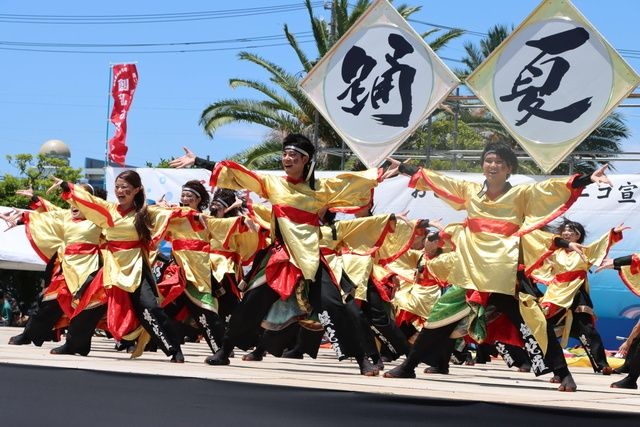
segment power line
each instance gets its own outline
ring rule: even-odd
[[[296,2],[295,4],[287,4],[262,7],[193,12],[170,13],[160,14],[116,15],[38,15],[12,14],[0,14],[0,22],[15,24],[37,24],[58,25],[62,24],[83,25],[110,24],[155,23],[177,22],[233,18],[268,14],[283,13],[307,9],[305,4]],[[324,1],[316,1],[311,3],[312,8],[323,7]]]

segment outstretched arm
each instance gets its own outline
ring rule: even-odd
[[[189,167],[194,165],[196,160],[196,156],[188,147],[183,147],[185,154],[169,162],[169,165],[174,168],[182,168]]]

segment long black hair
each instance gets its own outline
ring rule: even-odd
[[[561,234],[564,230],[568,228],[569,230],[574,232],[578,234],[579,236],[577,243],[581,244],[584,242],[586,235],[586,231],[584,227],[581,223],[574,221],[570,220],[567,218],[563,217],[562,222],[557,229],[557,234]]]
[[[147,207],[145,191],[140,176],[136,171],[130,170],[125,170],[118,175],[115,180],[120,179],[125,181],[134,188],[139,189],[133,200],[135,212],[135,228],[138,234],[140,241],[146,246],[150,246],[152,242],[151,231],[152,227],[151,220]]]

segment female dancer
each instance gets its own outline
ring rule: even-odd
[[[27,237],[38,255],[47,263],[47,286],[35,312],[29,319],[22,333],[11,338],[8,344],[15,345],[32,344],[39,346],[52,336],[54,328],[61,327],[61,322],[69,325],[64,344],[51,350],[51,354],[77,354],[86,355],[90,352],[91,341],[95,328],[106,312],[104,292],[94,296],[77,315],[73,315],[79,299],[93,280],[101,265],[99,251],[102,229],[86,219],[77,207],[73,206],[69,209],[61,209],[38,197],[33,197],[28,189],[18,193],[32,196],[32,206],[37,208],[40,212],[20,212],[15,218],[3,217],[11,226],[24,224]],[[93,194],[93,188],[87,184],[78,184],[87,191]]]
[[[51,188],[62,187],[63,198],[73,201],[87,218],[103,229],[106,241],[104,253],[103,283],[108,297],[107,323],[110,332],[117,341],[136,328],[138,321],[160,348],[176,363],[184,363],[184,358],[180,346],[180,340],[170,328],[170,319],[158,303],[156,284],[151,268],[157,249],[157,245],[165,231],[170,219],[184,214],[178,209],[169,209],[157,206],[147,206],[144,189],[139,174],[132,170],[125,170],[115,178],[115,189],[116,203],[108,202],[93,196],[79,187],[56,178]]]
[[[583,225],[565,218],[556,231],[567,242],[580,245],[580,251],[557,248],[539,248],[546,251],[527,270],[527,274],[535,282],[541,283],[547,286],[547,290],[539,300],[548,322],[556,326],[564,320],[564,330],[562,343],[564,347],[569,336],[576,338],[582,343],[595,371],[609,376],[613,370],[608,363],[601,337],[595,327],[595,318],[586,275],[593,265],[599,265],[608,252],[611,246],[622,239],[622,231],[627,228],[620,225],[615,227],[587,246],[583,246],[586,233]]]
[[[481,326],[485,306],[490,303],[506,314],[517,329],[522,332],[533,354],[534,370],[538,375],[552,370],[561,378],[560,391],[575,391],[577,387],[569,371],[560,346],[549,327],[539,338],[534,335],[522,318],[516,298],[517,271],[520,255],[519,244],[520,236],[545,225],[563,213],[577,199],[583,188],[591,182],[610,184],[604,173],[606,164],[590,176],[550,179],[535,184],[512,186],[508,181],[509,176],[517,171],[518,160],[511,148],[501,143],[488,143],[482,154],[481,159],[485,182],[480,184],[450,178],[427,169],[419,169],[390,160],[400,173],[411,175],[410,186],[423,190],[433,191],[444,201],[457,210],[467,210],[468,216],[462,228],[452,240],[457,249],[429,260],[426,265],[435,275],[455,285],[442,296],[430,314],[429,323],[420,333],[409,356],[403,364],[386,373],[385,377],[415,377],[414,369],[422,361],[422,355],[446,342],[459,320],[473,313],[473,327]],[[446,300],[462,301],[454,314]],[[472,333],[481,333],[482,329],[475,328]],[[548,343],[545,350],[544,338]]]

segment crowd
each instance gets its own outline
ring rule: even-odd
[[[55,179],[50,191],[60,190],[70,209],[59,209],[31,193],[32,210],[7,212],[1,216],[10,226],[24,225],[28,240],[47,264],[47,284],[37,308],[20,334],[11,338],[10,345],[43,344],[56,328],[66,329],[65,343],[50,351],[54,354],[89,354],[95,328],[104,329],[136,357],[151,348],[161,349],[174,364],[186,361],[181,349],[187,328],[204,338],[211,352],[204,363],[215,366],[230,365],[234,347],[250,351],[243,360],[260,361],[266,352],[278,357],[315,357],[324,338],[340,360],[354,357],[363,376],[379,376],[386,362],[399,359],[403,362],[383,375],[388,378],[414,378],[417,365],[427,363],[426,374],[448,374],[451,360],[472,362],[465,348],[481,344],[497,349],[507,363],[538,375],[550,374],[561,392],[578,390],[561,349],[569,336],[579,339],[597,373],[608,375],[616,372],[609,366],[597,329],[586,277],[591,267],[620,269],[626,285],[635,287],[640,263],[636,255],[614,260],[606,258],[610,247],[621,239],[626,228],[621,224],[587,245],[583,226],[566,218],[553,227],[589,184],[610,185],[603,166],[589,175],[579,175],[514,186],[507,180],[518,168],[518,159],[508,145],[488,143],[481,157],[485,183],[470,183],[390,159],[384,167],[319,179],[315,178],[315,147],[304,135],[292,134],[283,139],[282,160],[284,176],[260,174],[232,161],[210,162],[189,151],[171,162],[171,167],[199,167],[211,170],[212,195],[199,180],[183,184],[179,205],[148,204],[139,174],[132,170],[123,171],[115,180],[115,202],[108,201],[91,187]],[[375,185],[400,173],[410,176],[409,187],[432,192],[454,209],[467,212],[464,222],[444,225],[437,218],[410,220],[402,213],[377,215],[372,211]],[[634,349],[629,358],[629,375],[611,387],[635,388],[640,354]],[[163,258],[158,249],[162,240],[171,243],[171,256]],[[246,195],[251,191],[269,203],[257,204]],[[345,213],[345,219],[336,220],[336,213]]]

